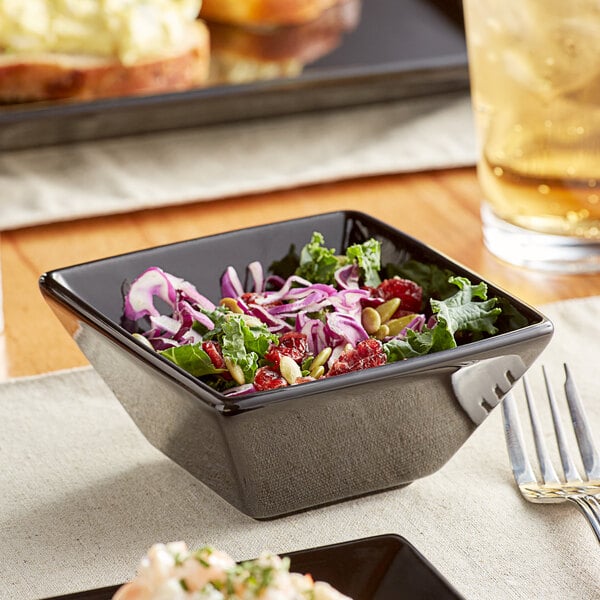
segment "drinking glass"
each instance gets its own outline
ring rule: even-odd
[[[479,149],[477,169],[483,196],[481,211],[485,244],[492,253],[513,264],[541,269],[574,273],[600,271],[600,1],[594,0],[463,0],[471,82],[471,90]]]
[[[3,292],[2,269],[2,257],[0,251],[0,338],[4,332],[4,319],[3,298]],[[0,339],[0,343],[2,340]]]
[[[6,337],[4,333],[4,320],[3,297],[2,265],[2,258],[0,252],[0,382],[8,378],[8,357],[6,347]]]

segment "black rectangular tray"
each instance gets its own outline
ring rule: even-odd
[[[357,600],[465,600],[462,596],[413,545],[401,536],[394,534],[386,534],[315,548],[296,551],[287,555],[290,559],[291,572],[310,573],[315,580],[326,581],[343,593]],[[50,600],[110,600],[120,586],[116,585],[45,599]]]
[[[0,151],[147,133],[348,106],[468,89],[468,70],[461,4],[459,0],[362,0],[360,21],[355,29],[345,35],[337,48],[306,67],[299,76],[244,84],[211,86],[178,93],[77,102],[24,103],[0,106]]]

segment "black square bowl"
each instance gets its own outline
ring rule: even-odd
[[[477,282],[482,278],[420,242],[378,220],[358,212],[342,211],[244,229],[154,248],[55,270],[41,276],[40,286],[44,296],[98,373],[106,382],[149,442],[241,511],[255,519],[266,519],[407,484],[442,468],[537,357],[552,337],[553,324],[542,314],[489,283],[489,294],[507,300],[524,318],[520,328],[441,352],[296,386],[232,398],[220,394],[142,344],[120,325],[123,281],[131,281],[152,265],[195,283],[198,290],[216,303],[220,296],[219,278],[230,264],[243,274],[248,263],[257,260],[266,266],[286,255],[292,243],[301,248],[316,230],[324,235],[327,246],[342,251],[348,246],[374,237],[382,244],[382,264],[400,264],[411,258],[432,263]]]

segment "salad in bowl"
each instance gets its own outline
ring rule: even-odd
[[[339,211],[229,231],[54,270],[41,276],[41,289],[59,319],[148,441],[244,514],[261,520],[409,484],[442,468],[541,353],[553,334],[553,324],[540,312],[422,242],[373,217],[356,211]]]
[[[341,375],[455,347],[459,344],[497,334],[503,310],[499,298],[488,298],[485,282],[476,283],[435,265],[412,261],[401,266],[388,264],[382,277],[381,243],[372,238],[362,243],[350,245],[342,255],[326,245],[322,233],[315,232],[297,256],[293,246],[287,256],[271,265],[268,273],[258,260],[247,266],[246,286],[234,267],[228,266],[220,280],[221,299],[216,305],[188,282],[155,266],[150,267],[124,288],[123,325],[139,340],[216,390],[230,396],[266,391]],[[512,319],[519,317],[513,309]]]

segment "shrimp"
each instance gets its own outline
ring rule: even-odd
[[[185,542],[174,542],[167,544],[154,544],[141,561],[134,579],[120,588],[112,600],[305,600],[310,597],[316,600],[350,600],[325,582],[315,582],[311,576],[289,572],[289,559],[264,551],[255,561],[246,561],[238,564],[226,553],[208,546],[191,552]]]

